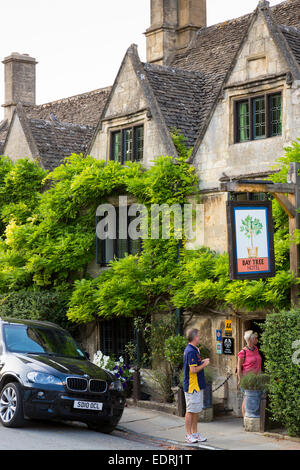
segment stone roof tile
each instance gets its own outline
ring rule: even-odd
[[[54,101],[44,104],[25,108],[25,112],[29,118],[48,120],[50,113],[53,113],[60,121],[78,124],[78,123],[89,126],[96,126],[100,117],[105,104],[111,90],[111,87],[106,87],[82,94]]]
[[[300,65],[300,31],[298,28],[294,27],[290,27],[282,25],[279,25],[281,31],[287,41],[290,48],[299,65]]]
[[[146,74],[165,120],[166,124],[170,130],[174,128],[178,129],[182,135],[186,136],[186,145],[193,146],[195,142],[199,128],[206,113],[205,111],[212,105],[210,99],[213,89],[213,84],[200,74],[165,66],[161,66],[145,63],[144,67]]]
[[[169,65],[175,69],[182,69],[201,74],[201,85],[203,89],[207,88],[206,95],[206,99],[202,103],[199,112],[198,121],[200,124],[199,133],[202,126],[210,114],[211,110],[224,82],[225,77],[229,71],[253,17],[253,13],[221,23],[212,26],[200,28],[195,37],[187,48],[174,54]],[[279,25],[284,25],[300,29],[300,0],[287,0],[271,8],[270,8],[275,22]],[[287,28],[285,35],[290,47],[300,65],[300,45],[298,33],[292,32]]]
[[[61,123],[39,119],[28,119],[28,124],[32,135],[34,139],[39,152],[39,155],[44,168],[51,171],[63,162],[64,158],[69,156],[73,153],[79,154],[81,153],[85,154],[86,150],[94,131],[94,127],[68,123]]]

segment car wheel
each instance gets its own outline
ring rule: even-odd
[[[113,424],[108,422],[104,422],[100,423],[88,422],[90,423],[87,423],[89,429],[99,432],[107,434],[109,434],[114,431],[117,425],[118,424]]]
[[[24,423],[22,392],[21,385],[18,383],[8,383],[2,390],[0,396],[0,422],[6,427],[21,427]]]

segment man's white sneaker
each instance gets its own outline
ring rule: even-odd
[[[192,435],[187,435],[185,439],[186,442],[191,444],[192,443],[196,443],[199,441]]]
[[[199,442],[203,442],[207,441],[207,438],[200,435],[202,434],[199,433],[196,433],[192,434],[192,437],[196,439],[198,443]]]

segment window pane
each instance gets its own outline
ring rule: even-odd
[[[114,259],[114,240],[112,239],[105,239],[107,240],[102,240],[103,245],[104,243],[104,248],[103,252],[104,256],[103,264],[107,264]]]
[[[131,239],[130,240],[130,254],[135,255],[140,253],[140,239],[135,240]]]
[[[127,362],[128,358],[125,352],[125,347],[129,341],[133,341],[135,339],[134,330],[133,319],[119,318],[116,320],[105,320],[100,323],[100,348],[102,352],[106,355],[114,355],[116,361],[121,355]]]
[[[133,131],[132,129],[128,129],[124,131],[124,148],[125,150],[124,161],[133,161]]]
[[[111,261],[114,259],[115,251],[115,240],[113,239],[108,238],[103,240],[99,238],[96,233],[96,263],[105,266]],[[103,217],[96,217],[96,228],[101,219],[107,216],[107,212],[106,211]],[[104,228],[104,231],[107,232],[108,228],[107,224]]]
[[[282,133],[282,115],[281,94],[276,94],[278,95],[271,95],[270,98],[270,135],[273,136],[281,135]]]
[[[143,159],[143,155],[144,137],[144,127],[142,126],[135,128],[135,149],[136,147],[135,157],[136,161],[140,161]]]
[[[113,161],[121,163],[121,153],[122,149],[121,140],[121,132],[114,132],[112,135],[112,159]]]
[[[239,142],[243,142],[248,140],[250,139],[249,112],[249,105],[248,101],[244,102],[238,103],[238,140]]]
[[[261,98],[257,98],[253,100],[253,129],[254,139],[258,139],[265,138],[266,136],[266,116],[265,103],[265,99],[266,98],[262,97]]]
[[[123,258],[125,257],[125,253],[128,253],[127,240],[125,239],[118,239],[117,241],[118,259]]]
[[[263,201],[267,200],[266,193],[251,193],[251,200],[258,201]]]

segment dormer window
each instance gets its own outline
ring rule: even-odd
[[[282,135],[282,96],[280,92],[275,94],[266,94],[261,96],[257,96],[235,101],[235,143],[239,143],[253,140],[257,140]]]
[[[135,126],[133,127],[127,128],[112,132],[111,135],[111,148],[110,159],[120,163],[124,164],[129,161],[142,161],[143,157],[144,137],[144,126]]]

